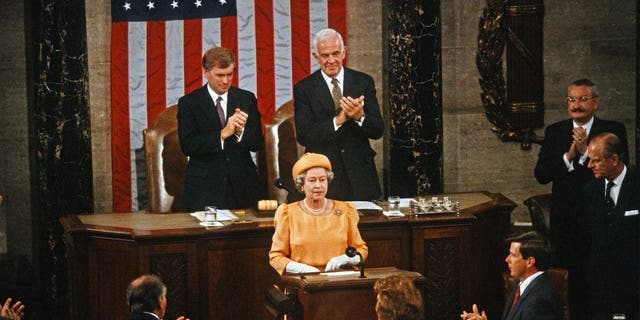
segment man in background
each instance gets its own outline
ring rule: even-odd
[[[310,152],[324,154],[331,160],[335,176],[329,187],[328,198],[340,200],[371,200],[380,198],[381,191],[374,159],[376,152],[370,147],[369,139],[378,139],[383,135],[384,127],[377,99],[374,81],[369,75],[344,67],[342,63],[346,56],[346,49],[341,35],[333,29],[324,29],[315,34],[313,58],[320,64],[320,69],[297,83],[294,88],[294,99],[296,134],[298,142],[305,147],[305,152]]]
[[[256,97],[253,93],[232,86],[233,74],[236,66],[235,57],[228,48],[215,47],[208,50],[203,56],[202,65],[208,83],[178,100],[178,130],[180,145],[185,155],[189,157],[185,178],[184,197],[184,208],[189,211],[203,210],[205,206],[215,206],[226,209],[254,207],[257,203],[259,192],[256,166],[252,159],[250,152],[259,150],[264,143]]]
[[[162,319],[165,315],[167,304],[166,294],[167,288],[160,278],[154,275],[144,275],[132,281],[127,289],[126,294],[127,302],[130,308],[132,320],[155,320]],[[182,316],[176,320],[190,320]]]
[[[587,304],[587,283],[585,258],[589,251],[589,218],[585,213],[581,190],[585,183],[593,179],[593,173],[587,166],[589,154],[586,149],[591,138],[603,132],[613,132],[621,139],[622,147],[627,150],[626,128],[621,123],[604,120],[594,116],[601,102],[595,83],[587,79],[579,79],[569,84],[565,101],[570,119],[565,120],[549,125],[545,131],[545,137],[535,169],[535,177],[540,184],[552,183],[550,206],[550,238],[555,248],[554,265],[567,269],[570,275],[569,279],[571,314],[578,319],[589,318],[585,311]]]
[[[509,269],[511,277],[519,281],[517,285],[507,298],[502,315],[502,320],[521,320],[525,319],[548,320],[560,320],[564,318],[563,313],[562,299],[557,292],[552,281],[547,275],[545,271],[549,268],[551,257],[548,241],[538,232],[530,231],[506,240],[510,242],[509,253],[505,259]],[[487,320],[487,316],[484,311],[480,312],[474,303],[471,313],[464,310],[460,317],[464,320]]]
[[[596,180],[590,181],[584,188],[586,208],[591,218],[591,248],[589,258],[589,275],[590,319],[612,319],[613,314],[624,314],[626,320],[638,320],[638,305],[639,241],[640,182],[636,174],[627,167],[622,159],[625,158],[626,148],[618,137],[611,133],[602,133],[591,140],[588,151],[590,159],[588,166],[593,172]]]

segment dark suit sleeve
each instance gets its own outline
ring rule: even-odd
[[[302,145],[306,147],[313,145],[323,144],[328,143],[336,139],[338,135],[334,128],[333,117],[330,113],[326,114],[320,114],[322,106],[316,105],[314,109],[314,103],[321,103],[315,96],[316,88],[312,86],[312,81],[305,81],[294,86],[294,100],[296,135],[298,142]]]
[[[259,150],[263,147],[264,141],[261,125],[261,117],[257,105],[257,100],[253,94],[246,94],[246,97],[241,100],[245,101],[242,108],[248,115],[248,120],[245,126],[245,129],[241,141],[237,143],[243,148],[247,149],[254,152]],[[235,142],[235,138],[231,137],[229,139],[232,143]]]
[[[542,184],[546,184],[552,181],[557,180],[568,174],[568,170],[565,165],[563,158],[564,153],[568,150],[564,150],[563,146],[558,141],[560,140],[558,136],[560,134],[556,127],[547,127],[545,130],[545,139],[541,148],[534,172],[536,180]]]
[[[361,126],[350,120],[346,121],[336,132],[333,121],[334,115],[329,107],[322,105],[323,101],[328,103],[332,100],[325,100],[323,93],[327,94],[326,99],[330,99],[329,89],[317,86],[325,85],[312,75],[310,79],[306,79],[294,86],[294,100],[296,131],[298,142],[305,147],[330,143],[338,139],[341,133],[346,130],[360,138],[377,139],[381,137],[384,131],[384,125],[376,95],[374,80],[368,75],[350,70],[345,70],[345,83],[344,96],[356,97],[364,96],[364,107],[365,117]]]
[[[366,138],[373,139],[379,139],[382,135],[384,131],[384,124],[382,119],[379,105],[377,100],[375,86],[373,79],[369,76],[366,76],[363,80],[363,86],[364,106],[365,116],[364,121],[361,127],[356,124],[356,129],[363,134]],[[353,97],[357,98],[358,96]]]
[[[220,126],[204,114],[202,103],[200,94],[195,92],[179,99],[178,104],[178,131],[180,144],[184,154],[191,157],[208,156],[222,151],[222,146],[220,142]]]

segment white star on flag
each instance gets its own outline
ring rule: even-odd
[[[194,3],[196,6],[197,7],[201,7],[202,6],[202,2],[199,0],[198,0]]]
[[[178,3],[177,1],[173,1],[171,4],[172,8],[178,8]]]
[[[225,0],[219,0],[219,3],[222,5],[226,4],[228,2]]]
[[[123,6],[126,11],[130,10],[131,8],[131,4],[127,2],[125,2],[124,6]]]
[[[151,2],[148,2],[147,6],[150,10],[151,9],[155,8],[155,6],[154,2],[150,1]]]

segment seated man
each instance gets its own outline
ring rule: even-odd
[[[502,319],[507,320],[541,319],[556,320],[563,319],[562,299],[557,292],[552,281],[545,273],[550,264],[550,249],[547,241],[537,232],[532,231],[507,239],[510,243],[509,253],[505,260],[509,268],[511,277],[517,278],[519,282],[513,292],[508,296],[503,312]],[[463,311],[460,317],[464,320],[487,320],[487,316],[484,311],[480,312],[474,303],[472,312]]]
[[[132,281],[126,291],[127,301],[130,308],[132,320],[155,320],[162,319],[165,315],[167,304],[166,296],[167,288],[160,278],[154,275],[144,275]],[[176,320],[190,320],[182,316]]]
[[[424,319],[424,311],[422,295],[415,286],[413,282],[410,278],[394,275],[379,279],[374,284],[374,289],[377,295],[376,312],[378,320],[413,320]]]

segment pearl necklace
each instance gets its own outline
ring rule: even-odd
[[[323,204],[321,208],[319,209],[314,209],[307,203],[307,199],[306,197],[303,201],[303,204],[306,210],[311,214],[317,216],[323,214],[326,208],[327,202],[326,198],[323,198]]]

